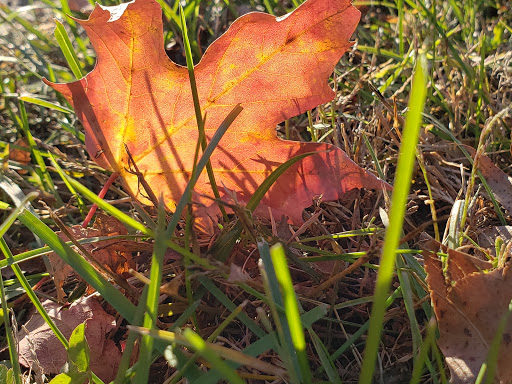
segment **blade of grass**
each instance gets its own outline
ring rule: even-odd
[[[211,280],[204,276],[199,276],[198,279],[201,284],[213,295],[217,298],[222,305],[232,312],[236,310],[237,306],[214,284]],[[249,318],[245,312],[241,312],[238,316],[239,320],[252,332],[260,338],[267,334],[250,318]]]
[[[437,326],[435,319],[436,318],[432,318],[427,325],[426,330],[426,335],[421,344],[419,348],[419,352],[420,352],[414,362],[414,366],[411,379],[409,384],[416,384],[420,383],[421,376],[423,369],[424,365],[428,359],[428,353],[429,351],[435,343],[435,333]]]
[[[16,342],[14,338],[9,315],[10,314],[9,310],[7,306],[7,300],[5,294],[3,279],[2,275],[0,273],[0,291],[1,305],[3,317],[3,323],[7,338],[10,361],[13,370],[14,382],[17,384],[21,384],[21,371],[18,358],[18,354]],[[0,246],[5,240],[0,236]]]
[[[190,42],[188,36],[187,26],[182,6],[179,4],[180,13],[181,29],[182,29],[186,60],[192,94],[195,113],[199,132],[200,142],[203,152],[206,150],[207,142],[204,127],[204,120],[202,116],[197,87],[194,69],[194,66]],[[220,195],[215,178],[210,160],[208,159],[206,166],[208,176],[212,190],[216,199],[220,199]],[[225,222],[228,222],[228,217],[224,207],[222,204],[218,204],[220,210],[223,216]]]
[[[95,194],[79,182],[68,175],[65,175],[70,185],[77,191],[83,195],[86,199],[95,204],[106,212],[115,217],[125,225],[134,229],[148,236],[153,237],[153,232],[148,229],[148,228],[109,203],[100,198]]]
[[[53,183],[53,181],[46,167],[44,160],[30,131],[28,119],[23,100],[18,100],[19,110],[21,118],[19,118],[19,124],[21,127],[30,147],[31,153],[36,163],[39,167],[36,167],[36,171],[39,176],[44,190],[54,195],[59,205],[64,205]]]
[[[196,343],[185,336],[186,329],[183,334],[158,330],[151,330],[141,327],[129,326],[128,328],[144,335],[149,335],[164,342],[166,344],[175,344],[191,349],[195,349],[202,354],[203,348],[207,348],[209,352],[213,352],[216,356],[230,361],[266,372],[273,373],[282,376],[284,373],[282,369],[271,364],[267,363],[248,354],[216,344],[210,343],[203,340],[200,336],[196,334],[201,340]],[[228,366],[229,370],[234,371],[235,368],[227,365],[231,363],[220,361]],[[202,345],[198,348],[200,342]],[[211,365],[215,368],[214,364]]]
[[[80,79],[84,76],[77,56],[75,52],[66,30],[62,24],[57,20],[55,20],[56,28],[54,33],[57,41],[71,70],[74,75],[76,79]]]
[[[263,277],[264,283],[268,296],[270,297],[269,304],[277,331],[279,337],[280,345],[276,346],[279,354],[285,365],[292,382],[303,382],[301,365],[295,350],[291,333],[286,316],[283,310],[277,307],[284,308],[284,304],[279,287],[279,282],[272,262],[269,245],[265,240],[260,239],[257,244],[258,250],[260,254],[260,271]]]
[[[129,332],[118,368],[117,372],[116,377],[113,384],[122,384],[124,380],[126,371],[129,369],[130,361],[133,350],[136,340],[138,336],[136,332]],[[142,323],[147,296],[148,291],[147,286],[145,286],[139,300],[134,317],[135,323],[138,324]]]
[[[335,361],[368,330],[371,321],[367,321],[355,332],[354,332],[350,338],[331,355],[331,360]],[[401,296],[401,289],[399,286],[392,294],[392,295],[388,297],[385,303],[387,309],[397,298]]]
[[[188,328],[186,328],[183,335],[190,344],[190,346],[194,349],[202,356],[211,364],[212,368],[220,372],[224,378],[226,380],[231,383],[238,384],[244,384],[244,382],[238,374],[221,359],[217,356],[217,352],[208,347],[208,345],[199,335]]]
[[[225,318],[210,335],[206,340],[207,342],[212,343],[224,330],[235,318],[241,314],[248,301],[246,300],[241,304],[229,315]],[[166,384],[173,384],[177,383],[191,365],[195,363],[200,354],[196,352],[193,356],[189,358],[185,365],[175,372],[168,382],[166,380]]]
[[[411,182],[411,177],[413,169],[417,143],[422,120],[422,112],[424,107],[426,92],[426,77],[423,67],[423,58],[419,58],[414,74],[408,110],[402,138],[402,143],[399,154],[396,174],[395,185],[392,196],[389,218],[390,225],[386,232],[375,290],[374,299],[363,363],[359,380],[359,384],[371,384],[373,376],[382,329],[386,307],[385,301],[390,287],[395,264],[396,250],[401,236],[406,204]]]
[[[73,113],[73,111],[60,105],[44,100],[32,96],[28,96],[26,95],[24,96],[20,96],[19,99],[23,101],[41,106],[50,109],[65,113]]]
[[[284,249],[281,243],[276,243],[270,250],[271,257],[274,267],[277,279],[282,291],[283,298],[286,317],[288,324],[294,349],[297,355],[298,361],[302,374],[302,378],[301,382],[306,383],[312,383],[312,378],[309,363],[306,351],[306,342],[304,334],[303,327],[301,323],[299,309],[289,269],[288,268]]]
[[[488,351],[487,356],[486,362],[482,366],[478,376],[475,384],[479,382],[479,377],[484,377],[480,373],[486,373],[486,379],[485,383],[490,384],[495,383],[496,372],[498,368],[498,360],[500,356],[499,354],[501,345],[503,342],[503,335],[507,326],[507,324],[512,313],[512,300],[509,304],[507,309],[501,318],[491,344]]]
[[[173,234],[186,204],[188,204],[190,194],[199,176],[209,160],[210,157],[226,130],[242,110],[241,106],[237,104],[219,127],[209,144],[204,151],[202,156],[196,168],[196,172],[191,177],[169,223],[163,232],[163,228],[158,231],[155,240],[155,250],[153,254],[153,261],[150,273],[150,286],[148,294],[147,307],[147,311],[144,320],[144,326],[149,329],[153,328],[156,321],[156,316],[158,308],[158,300],[161,277],[161,263],[167,247],[167,239]],[[151,360],[153,344],[153,339],[149,336],[144,336],[139,361],[143,362],[139,366],[135,379],[135,383],[143,383],[147,382]],[[164,209],[159,207],[159,215],[161,216],[159,226],[165,224],[165,214]],[[157,250],[157,243],[159,247]]]
[[[313,343],[313,345],[321,362],[321,366],[325,371],[329,379],[329,382],[333,384],[340,384],[342,383],[333,360],[332,360],[330,355],[326,347],[314,330],[310,326],[307,329]]]
[[[242,350],[241,352],[249,356],[256,357],[275,347],[274,338],[275,340],[277,331],[276,331],[261,338]],[[319,306],[301,315],[301,323],[306,327],[310,327],[317,321],[321,319],[325,315],[327,310],[325,306]],[[202,377],[191,383],[192,384],[215,384],[222,380],[222,376],[216,373],[207,377]],[[241,364],[229,363],[234,370]]]
[[[89,201],[96,204],[97,206],[116,218],[127,226],[136,230],[149,237],[154,237],[154,232],[150,229],[112,205],[100,198],[95,194],[76,180],[67,175],[65,175],[69,183]],[[171,234],[167,236],[167,247],[190,258],[207,269],[211,269],[213,268],[206,259],[202,259],[193,253],[175,244],[170,238]],[[176,220],[176,226],[178,221]]]
[[[197,165],[196,172],[193,178],[190,179],[180,200],[177,205],[173,216],[167,226],[166,234],[168,237],[172,236],[181,216],[183,210],[188,202],[188,197],[204,168],[209,160],[212,153],[229,127],[243,109],[240,105],[236,105],[220,125],[216,132],[210,141]]]
[[[9,261],[5,260],[0,260],[0,269],[3,269],[13,264],[17,264],[23,261],[29,260],[34,258],[43,256],[53,252],[51,248],[47,246],[39,248],[29,251],[23,252],[13,256],[12,260]],[[115,236],[95,237],[84,239],[77,240],[81,244],[89,244],[109,240],[120,239],[136,239],[142,237],[139,235],[123,235],[119,236]],[[66,241],[66,244],[72,245],[72,241]]]
[[[76,200],[82,218],[86,216],[87,209],[84,202],[81,197],[76,191],[65,176],[64,172],[58,163],[55,157],[49,151],[47,156],[49,156],[52,164],[55,169],[72,195]]]
[[[167,249],[165,231],[166,217],[165,208],[161,200],[158,209],[158,217],[157,228],[155,236],[155,243],[151,261],[150,278],[150,283],[148,287],[148,292],[145,307],[146,311],[144,317],[143,326],[148,329],[153,329],[156,323],[158,311],[158,301],[160,294],[160,289],[162,277],[163,260]],[[153,349],[153,338],[149,335],[143,335],[141,342],[141,346],[139,356],[139,364],[134,381],[135,384],[144,384],[148,382],[149,370],[151,365]]]
[[[21,213],[29,203],[31,201],[39,195],[35,192],[32,192],[24,198],[18,206],[12,210],[12,211],[2,224],[0,226],[0,239],[5,234]]]
[[[446,138],[453,141],[457,145],[471,165],[472,167],[474,162],[472,157],[466,149],[461,141],[453,135],[453,133],[437,120],[431,116],[424,114],[424,118],[434,124],[435,128],[437,128],[442,134],[446,135]],[[501,225],[507,225],[507,221],[500,207],[500,205],[497,201],[492,190],[485,179],[481,172],[478,169],[477,173],[481,182],[485,189],[493,204],[496,213],[500,221]]]
[[[38,312],[45,321],[59,341],[60,341],[67,350],[69,347],[69,343],[48,314],[42,305],[23,273],[20,267],[16,264],[12,264],[11,266],[14,273],[27,295],[30,299]],[[13,256],[4,239],[0,236],[0,250],[4,253],[4,257],[9,261]],[[104,384],[97,376],[93,374],[93,382],[99,384]]]

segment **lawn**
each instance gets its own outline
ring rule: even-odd
[[[312,143],[305,148],[339,148],[357,165],[395,188],[386,188],[372,179],[371,187],[343,191],[336,200],[327,192],[306,197],[309,207],[303,210],[295,186],[273,195],[272,185],[296,180],[287,171],[315,156],[304,150],[300,158],[291,156],[261,179],[237,179],[239,185],[251,184],[251,198],[235,193],[215,164],[223,134],[234,148],[230,155],[272,147],[267,135],[254,134],[252,146],[233,133],[244,113],[253,113],[246,126],[272,121],[270,108],[258,110],[236,98],[220,118],[208,109],[201,93],[204,69],[192,66],[238,17],[255,10],[281,16],[299,7],[299,1],[261,0],[159,2],[163,9],[163,46],[168,57],[183,68],[178,72],[191,79],[183,87],[194,130],[188,150],[193,166],[181,184],[159,183],[143,172],[134,148],[147,146],[137,125],[126,149],[125,166],[107,169],[101,144],[93,151],[83,118],[90,105],[87,99],[71,99],[42,82],[70,83],[99,68],[90,40],[113,39],[119,33],[94,37],[73,19],[87,19],[94,6],[86,0],[9,0],[0,4],[0,205],[0,383],[215,383],[416,383],[491,382],[493,374],[502,382],[512,381],[506,363],[512,289],[507,286],[512,198],[511,169],[512,85],[512,7],[506,0],[456,2],[451,0],[354,1],[362,17],[328,82],[335,99],[288,116],[269,128],[282,139]],[[468,302],[475,312],[487,313],[496,320],[476,322],[468,313],[445,320],[435,298],[443,288],[433,283],[438,250],[440,276],[449,291],[459,281],[448,260],[453,260],[464,276],[500,276],[498,288],[469,291],[483,299]],[[280,72],[273,80],[275,96],[289,89],[299,92],[292,74]],[[453,356],[458,356],[471,368],[454,373]],[[257,51],[259,31],[242,42]],[[481,332],[463,339],[468,322]],[[106,76],[110,88],[117,88],[119,77]],[[450,296],[448,300],[459,314],[465,309]],[[132,116],[144,120],[148,110],[140,108]],[[170,102],[163,98],[149,104],[151,109]],[[319,184],[328,190],[334,182],[325,177]],[[88,215],[94,203],[99,206],[92,221]],[[425,243],[437,244],[433,254],[426,250]],[[122,62],[122,48],[110,56]],[[245,93],[260,95],[254,86]],[[150,87],[140,83],[133,92]],[[462,260],[473,260],[469,270]],[[106,0],[104,6],[120,4]],[[352,166],[349,160],[340,169]]]

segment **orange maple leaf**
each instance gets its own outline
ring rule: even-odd
[[[312,199],[319,196],[326,200],[335,200],[342,194],[355,188],[384,188],[386,184],[351,161],[343,151],[329,144],[292,142],[277,138],[276,124],[333,99],[335,94],[328,84],[328,78],[345,50],[351,46],[349,39],[359,21],[360,13],[348,0],[310,0],[280,19],[264,13],[251,13],[237,19],[226,32],[209,47],[195,70],[202,113],[207,113],[205,132],[210,139],[222,121],[238,102],[244,109],[230,127],[211,157],[211,162],[222,197],[228,199],[231,191],[236,191],[238,201],[247,202],[257,188],[273,170],[290,158],[305,152],[320,152],[298,162],[281,176],[260,203],[260,213],[271,207],[276,216],[287,215],[293,223],[302,223],[302,209],[312,204]],[[85,29],[97,54],[96,68],[81,80],[67,84],[56,84],[45,81],[68,99],[86,129],[86,148],[99,165],[120,173],[134,198],[147,202],[136,175],[129,172],[129,158],[125,145],[155,196],[163,196],[166,206],[172,211],[182,194],[191,174],[198,133],[187,69],[170,61],[164,50],[161,8],[155,0],[137,0],[115,7],[96,6],[89,19],[79,22]],[[196,183],[194,200],[203,204],[198,214],[215,216],[218,206],[205,196],[213,196],[205,171]]]

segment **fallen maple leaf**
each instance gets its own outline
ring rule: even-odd
[[[390,187],[377,178],[359,167],[340,149],[328,144],[294,142],[277,139],[276,124],[331,100],[335,94],[328,84],[328,79],[343,53],[351,46],[349,39],[359,21],[360,13],[346,0],[308,0],[293,12],[281,18],[262,13],[251,13],[238,18],[226,32],[210,46],[195,70],[202,114],[207,114],[205,132],[210,139],[221,122],[239,102],[244,109],[230,127],[210,159],[217,182],[222,187],[221,195],[225,200],[231,196],[228,190],[236,191],[238,201],[247,202],[259,185],[280,165],[294,156],[309,152],[319,152],[297,163],[281,176],[261,202],[259,212],[267,213],[267,207],[274,209],[274,216],[287,215],[293,223],[302,223],[302,210],[311,204],[314,197],[333,200],[351,189]],[[191,174],[198,133],[187,69],[169,61],[164,49],[161,8],[155,0],[137,0],[115,7],[96,6],[88,20],[78,21],[85,29],[97,54],[96,68],[81,80],[67,84],[45,82],[64,95],[73,106],[86,131],[86,148],[97,163],[120,174],[133,196],[143,202],[151,204],[130,166],[128,151],[155,196],[163,196],[166,206],[172,210],[182,194]],[[207,197],[213,195],[208,178],[204,172],[196,184],[194,200],[203,205],[196,213],[215,217],[219,207]]]
[[[69,307],[63,307],[49,300],[45,300],[42,304],[45,310],[66,338],[67,340],[74,329],[86,320],[86,328],[85,335],[90,348],[90,369],[105,382],[109,382],[114,379],[121,356],[121,352],[112,340],[107,338],[107,333],[114,329],[116,324],[115,318],[104,311],[96,298],[91,296],[74,301]],[[31,367],[36,358],[45,374],[58,374],[67,360],[67,354],[66,350],[45,321],[39,314],[35,313],[25,325],[24,329],[19,333],[19,361],[26,367]]]
[[[487,359],[490,346],[495,336],[502,317],[507,313],[512,296],[512,279],[510,271],[510,260],[506,261],[504,266],[492,270],[492,263],[478,259],[467,254],[449,249],[430,239],[423,251],[429,289],[438,324],[440,336],[437,343],[445,356],[446,362],[451,372],[451,383],[460,384],[470,384],[474,383],[482,365]],[[496,375],[497,383],[510,383],[512,379],[512,366],[509,361],[509,357],[512,352],[512,322],[510,318],[501,339]],[[440,249],[448,254],[445,268],[435,253]]]

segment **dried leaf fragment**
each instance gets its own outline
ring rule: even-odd
[[[492,264],[469,255],[446,248],[432,239],[427,247],[423,249],[429,289],[438,324],[440,335],[438,342],[439,347],[444,354],[452,375],[451,383],[474,383],[482,364],[486,361],[489,348],[497,330],[500,320],[507,310],[512,297],[512,281],[508,263],[504,267],[491,270]],[[512,352],[512,321],[509,321],[503,334],[496,375],[498,383],[510,383],[512,379],[512,366],[508,358]],[[440,248],[448,254],[445,268],[436,253]]]
[[[113,239],[100,241],[83,245],[86,251],[99,262],[116,274],[125,277],[129,277],[128,270],[136,267],[130,252],[145,249],[149,245],[129,240],[125,240]],[[98,214],[92,228],[84,228],[80,225],[76,225],[68,228],[67,229],[76,240],[88,238],[122,235],[126,235],[128,230],[116,219],[103,214]],[[55,253],[48,254],[48,256],[52,269],[51,274],[57,288],[57,297],[59,301],[63,301],[65,294],[62,288],[66,279],[74,273],[73,269]],[[69,241],[66,235],[59,231],[57,234],[63,241]]]
[[[42,302],[43,306],[62,333],[68,339],[74,328],[86,320],[86,336],[91,352],[90,369],[105,382],[109,382],[114,379],[121,355],[120,350],[111,339],[107,339],[107,335],[115,326],[115,318],[104,311],[96,298],[90,296],[76,301],[68,307],[63,307],[49,300]],[[57,374],[68,359],[66,350],[42,317],[38,313],[34,313],[30,320],[25,324],[28,334],[23,330],[19,333],[20,340],[19,345],[20,363],[29,368],[34,363],[31,347],[35,352],[37,358],[45,374]]]

